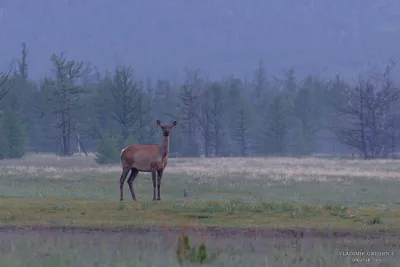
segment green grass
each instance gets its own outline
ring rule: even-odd
[[[177,227],[188,226],[246,228],[302,228],[346,230],[386,230],[395,231],[400,230],[400,207],[393,207],[388,210],[382,210],[373,206],[355,206],[321,205],[300,203],[258,202],[224,201],[210,201],[192,200],[171,202],[167,201],[157,202],[150,201],[144,202],[136,202],[130,201],[122,202],[114,200],[105,201],[58,199],[32,199],[28,201],[23,198],[3,198],[0,204],[0,226],[65,226],[111,228],[123,228],[139,226],[143,227],[152,226],[173,226]]]
[[[371,179],[357,179],[349,177],[340,182],[322,182],[310,181],[304,182],[290,181],[286,182],[250,180],[237,176],[222,177],[217,179],[207,176],[203,176],[197,181],[184,174],[169,174],[167,170],[162,180],[162,199],[170,201],[183,199],[183,190],[187,190],[190,199],[219,200],[266,201],[266,202],[279,201],[318,203],[365,204],[381,204],[388,205],[400,203],[400,181],[382,181]],[[28,173],[24,175],[1,175],[0,184],[0,197],[47,198],[63,198],[97,200],[119,199],[119,173],[71,173],[58,179],[34,176]],[[152,183],[149,175],[139,174],[134,185],[138,200],[144,201],[152,199]],[[124,197],[128,200],[130,196],[128,187],[125,183]]]

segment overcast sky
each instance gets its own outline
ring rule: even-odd
[[[251,75],[261,59],[270,74],[280,73],[284,69],[295,67],[300,74],[311,71],[330,74],[339,71],[345,75],[350,76],[362,69],[375,64],[381,66],[390,59],[400,60],[400,1],[368,0],[304,0],[300,1],[292,0],[217,0],[48,0],[0,0],[0,46],[1,66],[5,69],[11,58],[19,56],[21,42],[26,41],[29,52],[29,69],[31,77],[36,79],[50,72],[50,57],[52,53],[65,52],[68,58],[92,62],[101,70],[111,69],[120,64],[131,64],[139,75],[157,78],[181,78],[184,68],[199,68],[212,78],[221,78],[232,73],[238,76]]]

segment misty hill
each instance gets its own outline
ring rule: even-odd
[[[132,64],[140,74],[158,77],[180,78],[185,67],[199,68],[212,77],[217,78],[230,74],[251,75],[261,58],[269,72],[277,72],[294,66],[299,73],[311,71],[330,73],[340,70],[345,76],[352,75],[369,64],[385,64],[389,58],[400,60],[400,1],[352,0],[306,0],[302,1],[228,0],[210,1],[165,0],[151,1],[125,0],[114,1],[50,0],[3,0],[0,4],[0,48],[1,66],[5,68],[11,57],[19,56],[21,42],[25,41],[28,47],[30,75],[35,78],[51,71],[50,57],[52,53],[66,52],[68,58],[89,61],[102,70],[111,69],[118,64]]]

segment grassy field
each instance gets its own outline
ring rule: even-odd
[[[120,165],[100,166],[94,162],[93,157],[75,156],[68,158],[60,158],[53,155],[31,155],[21,160],[0,160],[0,225],[2,229],[0,233],[0,266],[179,266],[176,254],[178,236],[185,233],[195,242],[204,241],[208,251],[216,253],[216,258],[206,266],[351,266],[358,261],[363,261],[362,266],[396,266],[400,259],[400,166],[397,161],[387,160],[370,161],[308,158],[251,158],[171,159],[163,177],[161,189],[162,202],[152,202],[152,186],[150,175],[140,173],[135,182],[135,190],[138,201],[134,202],[130,199],[129,188],[125,185],[125,201],[119,202],[119,178],[121,169]],[[264,232],[268,229],[281,229],[282,236],[272,236],[237,234],[234,229],[257,229]],[[309,237],[283,236],[284,229],[308,229]],[[347,233],[347,237],[323,238],[315,233],[323,231]],[[365,255],[342,256],[345,251],[356,252],[364,249]],[[370,256],[377,251],[386,252],[391,256]],[[82,231],[82,228],[94,228],[103,230],[98,232]],[[216,228],[223,229],[224,235],[216,236]],[[133,231],[138,228],[147,228],[152,231]],[[65,231],[66,227],[75,227],[75,231]],[[352,237],[352,232],[363,233]],[[189,194],[184,198],[184,190]]]

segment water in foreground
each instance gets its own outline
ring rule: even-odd
[[[75,266],[179,266],[176,255],[177,241],[179,235],[184,234],[188,235],[192,243],[204,242],[209,253],[216,252],[217,258],[204,266],[333,266],[354,266],[354,263],[359,263],[363,266],[395,266],[400,260],[400,237],[392,236],[354,236],[350,233],[318,235],[314,232],[299,233],[284,231],[280,232],[260,231],[216,231],[208,230],[200,231],[160,229],[146,230],[132,229],[119,232],[57,229],[34,229],[8,230],[3,229],[0,233],[0,266],[58,267]]]

